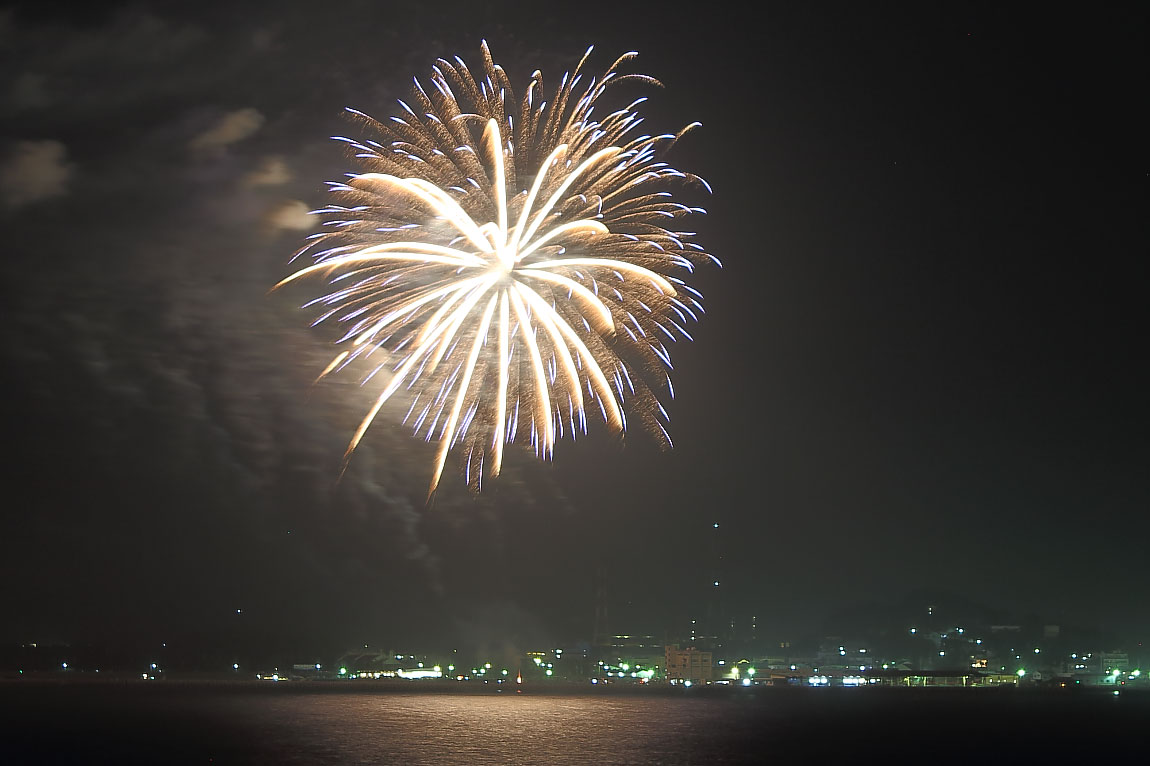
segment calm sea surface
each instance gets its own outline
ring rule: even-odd
[[[391,764],[484,766],[488,764],[722,764],[839,763],[850,760],[925,763],[1026,763],[1051,758],[1122,763],[1147,762],[1150,701],[1147,695],[1002,691],[827,689],[726,689],[724,693],[648,694],[473,694],[373,692],[308,688],[304,685],[184,685],[169,683],[122,685],[50,685],[13,683],[0,685],[0,764]]]

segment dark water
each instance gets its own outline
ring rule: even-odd
[[[1072,758],[1083,762],[1146,763],[1150,696],[1131,694],[996,691],[832,689],[730,689],[721,694],[441,694],[318,689],[304,685],[40,685],[16,683],[0,686],[0,764],[407,764],[484,766],[488,764],[723,764],[865,762],[873,760],[920,763],[1019,763]]]

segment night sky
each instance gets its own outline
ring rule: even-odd
[[[0,11],[0,350],[5,450],[0,538],[0,641],[259,641],[301,647],[583,640],[592,634],[594,571],[606,568],[612,629],[680,633],[707,595],[718,545],[724,607],[733,616],[754,614],[768,635],[818,634],[827,616],[856,603],[893,603],[919,591],[949,593],[1048,622],[1147,632],[1150,370],[1146,349],[1147,203],[1145,8],[1133,3],[1043,13],[950,3],[868,9],[855,4],[765,4],[758,19],[719,4],[532,4],[533,11],[494,3],[104,3],[99,11],[37,1]],[[708,210],[699,237],[725,264],[696,272],[708,314],[673,351],[677,397],[670,408],[674,451],[663,453],[643,431],[559,442],[553,464],[513,451],[503,476],[472,496],[450,463],[432,508],[423,506],[433,451],[398,422],[406,408],[385,409],[338,483],[342,451],[373,396],[352,374],[310,387],[332,354],[329,334],[309,327],[307,291],[267,293],[284,275],[329,181],[350,168],[333,135],[348,132],[345,105],[385,118],[440,55],[478,62],[481,38],[520,86],[539,67],[552,85],[594,43],[593,71],[630,49],[641,52],[635,68],[664,82],[643,109],[654,132],[702,121],[669,159],[709,180],[715,194],[687,197]]]

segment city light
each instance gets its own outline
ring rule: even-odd
[[[750,655],[720,654],[712,643],[701,650],[693,647],[683,652],[696,655],[681,667],[667,655],[667,668],[660,659],[664,645],[652,636],[615,636],[620,640],[644,639],[634,654],[622,644],[614,645],[620,655],[601,661],[582,650],[583,663],[562,664],[562,650],[525,651],[518,659],[500,656],[509,667],[484,663],[457,675],[454,665],[433,664],[436,655],[386,652],[376,656],[379,666],[364,666],[366,659],[357,649],[344,657],[342,663],[293,663],[291,672],[258,675],[259,680],[285,682],[332,678],[319,672],[325,670],[341,679],[405,680],[445,678],[483,684],[508,684],[511,678],[523,684],[522,665],[537,667],[548,683],[592,681],[597,685],[665,685],[682,687],[743,686],[791,684],[822,687],[891,686],[983,686],[1047,684],[1066,688],[1100,686],[1112,690],[1118,687],[1139,689],[1145,685],[1134,654],[1117,648],[1103,652],[1050,654],[1027,639],[1034,664],[1029,668],[1006,665],[1009,655],[985,647],[976,653],[956,648],[957,633],[939,643],[940,634],[931,630],[923,636],[936,643],[920,667],[890,654],[891,648],[882,643],[848,649],[841,637],[828,640],[819,650],[822,662],[784,656],[771,660],[770,680],[758,678]],[[137,677],[147,681],[168,677],[168,669],[155,662],[139,662],[147,669]],[[55,660],[53,667],[67,671],[99,673],[88,664]],[[963,639],[961,645],[968,642],[996,644],[978,639]],[[1017,646],[1012,651],[1017,658],[1026,650]],[[541,675],[526,675],[528,686]],[[232,671],[239,672],[240,662],[231,663]],[[883,672],[871,677],[869,672],[880,667]],[[520,668],[513,676],[510,667]],[[454,658],[467,660],[456,652]],[[354,660],[359,667],[348,668]]]

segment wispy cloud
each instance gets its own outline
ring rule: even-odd
[[[296,200],[288,200],[271,209],[265,219],[266,223],[277,229],[283,229],[303,231],[313,228],[316,224],[315,218],[309,214],[309,208],[304,202]]]
[[[21,141],[14,145],[0,167],[0,199],[5,207],[13,209],[66,194],[73,171],[73,166],[67,162],[67,149],[61,142],[53,140]]]
[[[284,158],[279,156],[269,156],[264,158],[256,168],[246,174],[242,179],[242,184],[249,187],[264,186],[275,186],[284,184],[291,180],[293,175]]]
[[[255,134],[264,125],[265,117],[258,110],[248,107],[225,114],[207,130],[195,136],[188,145],[194,150],[209,150],[221,148],[241,141]]]

